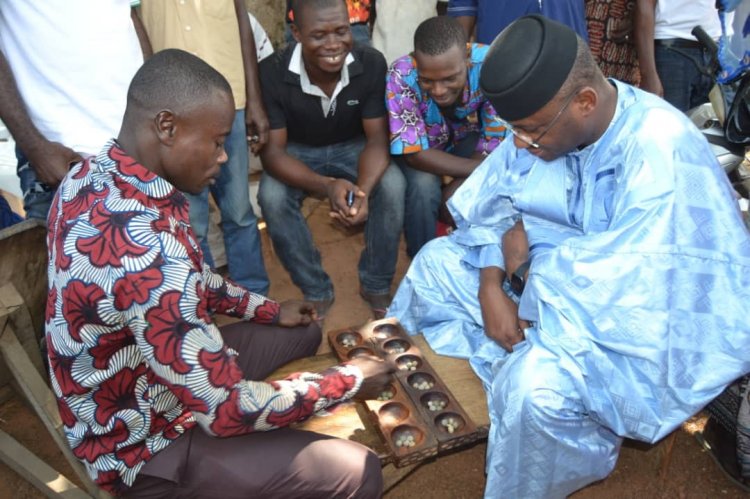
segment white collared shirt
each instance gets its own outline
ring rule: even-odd
[[[330,98],[324,91],[311,82],[304,66],[301,51],[301,44],[298,43],[294,49],[289,63],[288,70],[300,76],[300,84],[303,92],[320,98],[322,109],[324,116],[334,115],[336,110],[336,99],[338,95],[349,83],[349,76],[348,65],[355,61],[350,51],[346,56],[344,65],[342,68],[340,78]]]

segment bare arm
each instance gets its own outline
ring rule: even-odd
[[[478,165],[482,162],[482,158],[477,156],[473,156],[469,158],[463,158],[438,149],[431,148],[403,156],[408,165],[416,169],[439,175],[448,175],[453,177],[462,178],[468,177]]]
[[[387,168],[389,164],[388,137],[386,117],[372,119],[363,119],[363,126],[366,139],[366,144],[360,155],[358,169],[358,184],[360,188],[369,194],[377,184]]]
[[[262,100],[262,95],[258,75],[257,53],[253,34],[244,0],[234,0],[235,9],[238,21],[243,64],[245,75],[246,94],[247,98],[245,116],[248,136],[258,136],[258,141],[251,144],[252,153],[257,154],[269,140],[269,123]]]
[[[131,7],[131,17],[141,48],[144,61],[153,55],[153,50],[146,31],[135,7]]]
[[[663,88],[656,69],[654,54],[654,37],[656,0],[637,0],[636,5],[634,22],[635,30],[635,45],[638,56],[639,64],[641,75],[641,88],[660,96],[663,96]]]
[[[52,187],[56,186],[68,171],[70,164],[81,160],[80,155],[64,145],[47,140],[39,131],[30,118],[25,105],[18,91],[15,80],[4,54],[0,51],[0,118],[7,126],[18,146],[27,158],[32,166],[40,181]]]
[[[455,18],[463,28],[466,34],[467,40],[471,40],[473,37],[476,20],[476,17],[472,16],[460,16]]]

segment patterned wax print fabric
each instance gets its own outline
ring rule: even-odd
[[[404,56],[393,62],[386,77],[386,105],[389,117],[390,137],[390,153],[396,155],[409,154],[432,148],[436,148],[450,152],[453,147],[470,133],[477,131],[481,133],[476,148],[477,152],[487,154],[493,151],[504,137],[506,132],[505,127],[492,106],[482,93],[479,87],[480,70],[489,47],[477,44],[469,44],[468,76],[460,103],[453,109],[454,118],[445,117],[435,102],[419,86],[415,59],[410,55]]]
[[[633,13],[635,8],[635,0],[586,0],[586,11],[587,29],[589,37],[589,47],[596,61],[605,76],[613,78],[635,85],[640,84],[640,76],[637,55],[632,34]]]
[[[216,312],[262,323],[277,321],[279,304],[253,293],[210,271],[190,226],[187,200],[175,187],[133,160],[113,140],[96,156],[72,168],[59,187],[48,217],[49,291],[46,312],[46,335],[51,380],[69,446],[96,482],[111,493],[122,492],[132,484],[144,463],[197,423],[209,435],[224,437],[280,428],[351,396],[361,385],[361,371],[349,366],[337,366],[319,374],[303,373],[272,383],[245,381],[236,362],[237,353],[226,346],[210,314]]]
[[[720,83],[730,82],[750,69],[750,2],[739,0],[719,0],[721,5],[720,16],[722,28],[722,35],[719,45],[719,54],[722,70],[718,78]],[[727,15],[734,12],[734,16]]]
[[[657,97],[612,79],[619,92],[615,114],[605,133],[594,143],[547,163],[506,140],[479,166],[448,202],[458,228],[449,236],[433,240],[415,257],[386,315],[397,318],[410,333],[421,332],[438,353],[468,358],[487,390],[491,422],[487,464],[487,497],[562,497],[612,472],[622,436],[652,442],[659,440],[718,395],[732,381],[750,370],[750,324],[747,319],[747,305],[750,301],[750,236],[743,224],[728,181],[700,132],[683,116]],[[501,235],[519,218],[524,222],[530,246],[530,274],[519,304],[519,316],[533,323],[510,355],[485,335],[478,297],[479,269],[490,266],[503,267]]]

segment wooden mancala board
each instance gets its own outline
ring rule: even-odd
[[[361,355],[373,355],[392,362],[397,368],[392,385],[376,400],[366,402],[372,418],[394,458],[393,463],[399,467],[417,463],[443,452],[479,440],[482,435],[440,378],[396,320],[391,318],[371,322],[358,329],[350,328],[328,332],[329,341],[340,361],[346,361]]]

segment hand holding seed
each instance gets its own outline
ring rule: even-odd
[[[364,378],[363,382],[355,398],[361,400],[373,400],[378,398],[382,393],[388,389],[392,380],[391,376],[395,369],[392,364],[371,356],[362,356],[353,359],[348,363],[356,366],[362,371]]]

